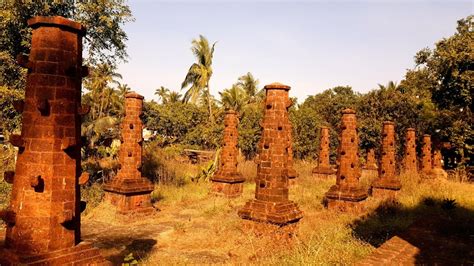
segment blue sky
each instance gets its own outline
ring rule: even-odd
[[[212,42],[217,41],[213,64],[214,73],[210,83],[212,95],[229,87],[242,75],[250,71],[259,80],[261,86],[277,81],[291,86],[290,96],[297,96],[300,103],[308,96],[338,85],[348,85],[360,92],[366,92],[377,87],[377,83],[386,84],[389,80],[400,81],[408,68],[414,68],[413,57],[416,52],[425,47],[433,47],[435,42],[454,33],[457,20],[474,13],[474,1],[296,1],[158,1],[133,0],[129,3],[136,21],[124,26],[128,36],[128,62],[120,65],[119,70],[125,83],[148,99],[154,98],[154,90],[162,86],[178,91],[188,69],[195,60],[190,49],[192,39],[202,34]]]

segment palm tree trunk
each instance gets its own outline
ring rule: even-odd
[[[207,99],[209,112],[209,116],[211,124],[214,124],[214,119],[213,115],[211,102],[210,89],[209,84],[208,83],[207,90]]]

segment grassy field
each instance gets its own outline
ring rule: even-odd
[[[101,202],[103,193],[100,185],[93,185],[82,190],[82,197],[88,201],[88,207],[83,216],[83,230],[84,239],[92,242],[100,248],[106,257],[117,263],[122,262],[130,255],[142,265],[173,264],[276,264],[280,265],[351,264],[364,258],[393,235],[404,230],[415,220],[434,214],[446,215],[454,218],[453,222],[469,234],[474,232],[472,224],[474,216],[474,185],[443,180],[430,183],[420,182],[419,177],[405,175],[401,176],[403,187],[396,202],[381,202],[369,197],[367,201],[367,212],[358,215],[334,212],[324,208],[322,204],[324,193],[335,183],[334,179],[327,180],[315,179],[310,175],[314,162],[296,161],[295,167],[300,175],[295,185],[290,187],[290,199],[298,203],[300,208],[304,213],[304,217],[298,224],[296,236],[290,241],[276,241],[274,237],[257,235],[247,228],[244,221],[238,217],[237,212],[246,201],[254,197],[255,185],[250,181],[245,183],[242,197],[235,199],[226,199],[209,195],[209,183],[204,181],[192,182],[186,179],[157,186],[152,195],[156,207],[160,209],[156,215],[130,223],[124,223],[114,216],[112,208],[109,204]],[[239,169],[249,180],[254,180],[257,171],[254,162],[240,162]],[[191,176],[200,170],[195,166],[180,163],[182,173],[186,169],[190,169],[187,175]],[[9,188],[2,181],[0,188],[3,192],[0,204],[5,205]],[[367,186],[371,181],[365,177],[360,182]],[[455,199],[455,205],[448,202]]]

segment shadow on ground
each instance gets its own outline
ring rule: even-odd
[[[384,201],[372,212],[360,218],[351,225],[354,236],[378,248],[371,256],[362,262],[367,264],[376,263],[393,263],[404,264],[408,263],[423,264],[453,264],[457,265],[464,264],[472,265],[474,261],[474,210],[468,209],[458,205],[453,199],[437,200],[430,198],[424,198],[421,203],[413,208],[405,208],[396,201]]]

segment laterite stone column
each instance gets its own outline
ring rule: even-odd
[[[289,86],[277,83],[274,83],[269,85],[265,86],[266,92],[264,115],[262,124],[263,130],[262,136],[258,148],[257,169],[256,188],[255,199],[250,201],[238,212],[239,216],[245,219],[274,224],[282,226],[295,222],[302,218],[302,213],[299,209],[296,203],[289,200],[289,195],[288,160],[291,143],[288,134],[289,128],[288,108],[292,105],[288,96]]]
[[[130,92],[125,95],[125,116],[121,125],[122,142],[119,153],[120,168],[117,174],[112,181],[104,185],[105,195],[105,199],[109,201],[116,206],[118,214],[127,215],[130,217],[140,214],[151,214],[154,210],[151,204],[151,193],[154,188],[153,184],[143,176],[141,172],[142,150],[142,122],[140,118],[142,111],[143,101],[144,97],[134,92]]]
[[[325,195],[325,200],[329,209],[335,209],[343,211],[358,210],[363,207],[363,202],[367,197],[367,191],[359,185],[360,171],[358,157],[358,139],[355,110],[349,109],[344,109],[342,113],[341,131],[339,140],[340,144],[338,148],[338,167],[336,177],[336,185],[332,186]]]
[[[62,17],[35,17],[27,21],[32,31],[31,51],[29,56],[18,56],[19,64],[28,68],[24,102],[15,103],[17,110],[22,112],[22,128],[21,135],[12,136],[11,141],[19,150],[15,173],[10,172],[5,180],[13,184],[10,204],[8,208],[0,213],[6,224],[6,235],[4,247],[0,249],[0,265],[72,265],[78,263],[102,264],[106,262],[92,245],[81,241],[80,236],[80,213],[85,207],[85,202],[80,201],[80,182],[85,183],[89,177],[85,174],[81,174],[81,147],[80,140],[81,120],[80,115],[86,113],[81,105],[81,80],[87,71],[82,65],[82,38],[85,34],[85,28],[80,24]]]
[[[395,133],[394,122],[386,121],[383,123],[381,159],[380,161],[379,178],[372,183],[372,195],[377,198],[391,198],[395,197],[397,192],[400,190],[401,186],[400,180],[396,174],[395,161]]]
[[[431,175],[432,165],[432,160],[431,155],[432,157],[431,150],[431,136],[427,134],[426,133],[423,137],[422,158],[422,167],[421,171],[422,173],[422,177],[426,179],[431,179],[434,177]]]
[[[407,129],[405,145],[404,164],[404,171],[408,173],[417,174],[418,172],[417,164],[416,147],[416,133],[414,128],[409,128]]]
[[[329,154],[329,128],[327,127],[321,127],[320,134],[320,145],[318,162],[318,166],[314,168],[312,172],[314,177],[323,178],[328,178],[335,175],[335,171],[331,168]]]
[[[446,179],[448,175],[447,176],[447,172],[442,168],[442,157],[440,149],[435,149],[433,153],[432,162],[432,167],[431,174],[433,177],[434,178],[439,178]]]
[[[378,177],[378,168],[377,161],[376,161],[374,148],[370,148],[367,152],[367,157],[365,165],[363,168],[362,172],[362,176],[368,177],[371,180]]]
[[[212,191],[214,194],[231,198],[241,196],[243,189],[243,183],[245,180],[237,170],[238,162],[237,158],[238,154],[238,131],[237,129],[239,121],[237,112],[230,110],[225,113],[224,124],[225,125],[224,132],[223,145],[219,167],[215,175],[211,178],[212,184]]]

